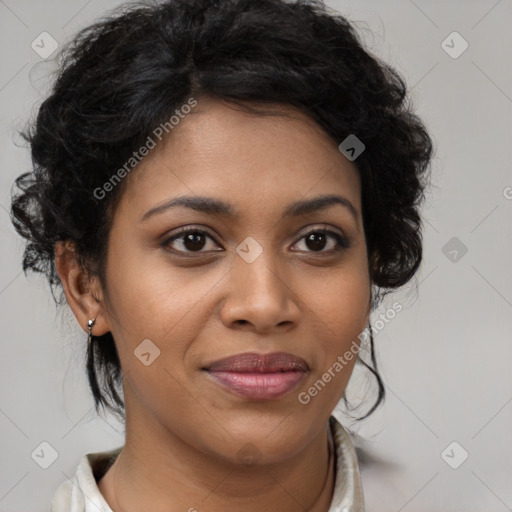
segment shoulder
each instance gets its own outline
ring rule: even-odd
[[[96,512],[113,512],[100,492],[98,487],[97,482],[108,469],[122,449],[122,446],[108,451],[91,453],[83,455],[73,477],[63,482],[57,489],[53,497],[51,505],[51,512]]]

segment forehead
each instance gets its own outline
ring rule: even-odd
[[[283,203],[310,195],[343,192],[359,209],[360,205],[360,183],[356,166],[342,155],[333,139],[305,113],[288,105],[248,105],[258,109],[258,113],[248,112],[240,106],[209,99],[199,99],[197,106],[181,118],[178,124],[160,141],[156,140],[156,146],[141,162],[129,177],[126,198],[134,209],[150,208],[159,202],[180,195],[208,195],[230,199],[241,206],[267,208],[271,202]]]

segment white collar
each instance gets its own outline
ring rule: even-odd
[[[365,507],[357,454],[349,434],[335,416],[331,415],[329,419],[332,429],[334,443],[336,451],[336,467],[335,486],[331,503],[328,512],[365,512]]]
[[[83,456],[72,479],[68,479],[59,486],[52,500],[51,512],[113,512],[99,490],[93,471],[98,472],[103,465],[104,473],[113,462],[121,450],[122,446],[109,451],[88,453]],[[336,467],[335,486],[329,512],[364,512],[364,502],[357,455],[349,434],[335,417],[331,416],[329,420],[336,453]]]

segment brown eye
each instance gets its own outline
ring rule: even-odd
[[[305,242],[308,248],[314,251],[320,251],[324,249],[327,242],[327,237],[325,233],[311,233],[305,237]]]
[[[194,251],[200,250],[204,247],[205,243],[205,239],[204,234],[200,233],[188,233],[182,237],[183,241],[183,245],[187,250]]]
[[[306,252],[314,252],[330,254],[337,252],[342,249],[348,248],[350,245],[348,240],[337,232],[322,229],[318,229],[310,231],[300,239],[303,240],[306,247]],[[325,250],[326,246],[328,250]]]
[[[184,228],[179,232],[164,240],[161,245],[172,252],[179,253],[193,253],[208,252],[203,250],[208,244],[208,240],[215,242],[211,236],[206,232],[197,228]]]

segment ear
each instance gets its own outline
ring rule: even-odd
[[[60,241],[56,243],[54,252],[56,269],[61,280],[67,301],[73,312],[77,320],[86,333],[89,333],[87,325],[89,319],[95,319],[95,323],[92,331],[94,335],[99,336],[111,331],[104,305],[104,296],[98,276],[89,277],[88,273],[78,263],[74,244],[69,241]]]

